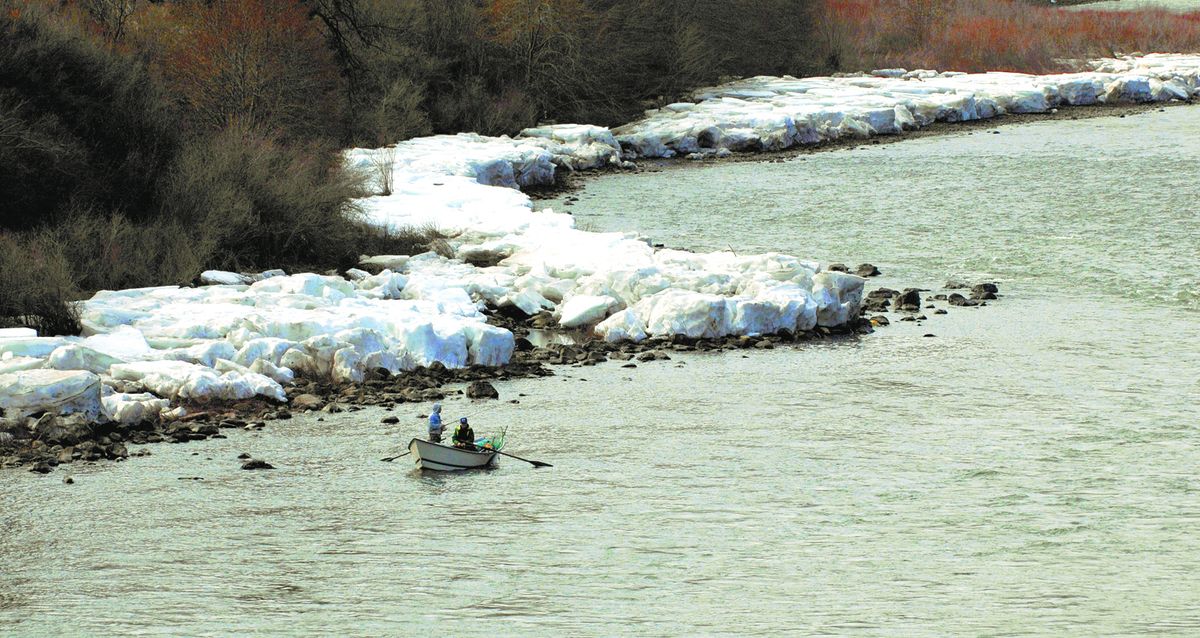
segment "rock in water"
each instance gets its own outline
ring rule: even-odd
[[[382,418],[381,423],[384,424],[397,424],[399,421],[398,417],[392,416]]]
[[[881,275],[881,273],[876,266],[868,263],[864,263],[857,266],[855,270],[855,274],[861,277],[872,277]]]
[[[870,297],[862,304],[862,312],[885,312],[889,309],[890,303],[888,297],[878,296]]]
[[[266,461],[255,459],[251,459],[246,461],[242,464],[241,469],[246,470],[252,470],[275,469],[275,467]]]
[[[486,381],[474,381],[468,385],[466,392],[467,398],[478,399],[499,399],[499,394],[492,384]]]
[[[921,310],[921,300],[919,292],[914,289],[907,289],[896,299],[894,307],[896,311],[907,311],[914,312]]]
[[[996,299],[997,297],[998,288],[995,284],[989,283],[984,283],[973,286],[971,290],[971,296],[973,299],[988,300]]]
[[[980,303],[974,299],[968,299],[957,293],[952,293],[948,298],[948,304],[955,306],[963,306],[965,307],[976,306]]]

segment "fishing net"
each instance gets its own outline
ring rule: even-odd
[[[475,440],[475,444],[480,447],[497,450],[501,450],[503,447],[507,428],[503,428],[498,434],[493,434],[489,436]]]

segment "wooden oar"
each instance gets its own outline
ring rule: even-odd
[[[485,448],[478,446],[473,446],[480,450],[489,451],[529,463],[536,467],[553,467],[551,464],[539,461],[526,459],[521,457],[493,449]]]
[[[391,457],[381,459],[380,461],[389,462],[407,455],[411,453],[411,451],[408,451],[401,454]]]

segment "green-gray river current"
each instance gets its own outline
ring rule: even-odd
[[[919,325],[897,322],[861,339],[743,353],[677,353],[669,362],[556,368],[557,377],[496,383],[504,402],[447,401],[447,415],[472,414],[478,432],[508,425],[508,451],[555,464],[543,470],[506,458],[497,470],[466,475],[418,475],[407,462],[380,463],[422,430],[422,406],[402,405],[399,426],[380,425],[381,409],[272,422],[266,430],[186,445],[150,445],[151,457],[59,469],[45,477],[18,470],[0,471],[0,634],[16,636],[106,635],[480,635],[661,636],[696,635],[847,635],[860,636],[1200,634],[1200,109],[1179,107],[1122,118],[1035,122],[798,157],[781,163],[717,163],[595,178],[569,210],[595,230],[636,230],[667,244],[705,250],[778,250],[824,261],[873,262],[886,274],[873,285],[939,287],[947,278],[998,282],[1004,297],[983,309],[954,308]],[[279,467],[271,472],[242,472],[235,457],[244,450]]]

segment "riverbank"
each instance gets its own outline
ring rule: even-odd
[[[823,141],[865,140],[948,122],[990,120],[1006,113],[1050,112],[1062,105],[1189,99],[1197,87],[1196,57],[1153,54],[1142,58],[1096,61],[1097,72],[1064,76],[972,75],[891,69],[845,78],[754,78],[698,91],[695,103],[668,105],[616,131],[581,124],[539,127],[514,140],[466,134],[412,140],[384,149],[356,149],[347,153],[347,163],[376,166],[384,158],[388,170],[378,173],[382,194],[360,201],[368,220],[384,229],[438,226],[445,238],[434,253],[379,256],[342,276],[265,272],[253,276],[209,271],[200,277],[212,286],[105,291],[79,306],[86,337],[55,338],[18,334],[0,341],[6,393],[46,399],[45,405],[23,399],[8,418],[22,419],[50,410],[133,424],[157,418],[173,423],[191,406],[256,399],[289,402],[288,386],[296,379],[329,379],[336,385],[365,383],[439,365],[455,370],[477,366],[500,369],[534,350],[515,324],[495,325],[497,315],[535,327],[584,330],[604,345],[538,355],[565,363],[652,352],[655,346],[773,347],[766,334],[788,339],[863,328],[862,309],[879,310],[883,303],[864,295],[865,277],[784,253],[695,252],[667,248],[630,232],[594,233],[575,228],[570,216],[533,210],[531,197],[514,188],[553,182],[557,173],[575,166],[609,166],[685,155],[696,158],[733,156],[735,151],[803,149]],[[36,440],[37,424],[24,421],[25,440]],[[903,304],[920,311],[920,299]]]
[[[718,157],[713,155],[692,159],[680,157],[641,160],[633,169],[602,168],[573,171],[558,171],[555,183],[522,189],[536,201],[553,200],[579,191],[587,181],[620,170],[634,173],[653,172],[703,164],[777,162],[819,153],[851,150],[859,148],[900,143],[913,140],[985,132],[1011,125],[1032,122],[1074,120],[1101,118],[1125,118],[1172,108],[1195,107],[1195,101],[1184,102],[1103,104],[1073,107],[1059,107],[1044,113],[1006,113],[989,119],[951,122],[938,121],[921,128],[891,135],[876,136],[869,139],[846,138],[825,140],[815,144],[791,147],[784,149],[734,153]]]
[[[446,399],[448,394],[483,401],[500,397],[490,382],[556,375],[552,366],[588,367],[612,361],[629,370],[653,362],[672,361],[672,353],[758,351],[843,339],[857,339],[891,323],[888,316],[920,326],[932,316],[945,315],[953,308],[981,307],[998,298],[995,284],[978,284],[965,291],[965,284],[948,281],[946,293],[923,296],[924,290],[909,289],[902,292],[882,287],[870,291],[857,319],[834,327],[817,327],[808,331],[695,339],[680,335],[614,343],[583,334],[553,329],[553,318],[546,314],[522,319],[494,308],[488,312],[488,323],[511,331],[517,338],[513,357],[507,364],[453,369],[437,364],[395,374],[382,367],[369,369],[361,382],[338,383],[323,379],[298,378],[284,387],[286,402],[278,403],[261,398],[232,402],[179,403],[170,416],[155,416],[133,421],[93,422],[79,415],[36,414],[24,419],[0,421],[0,468],[28,466],[31,472],[48,474],[57,466],[79,462],[123,461],[131,456],[129,445],[198,441],[226,437],[235,430],[256,431],[275,421],[288,421],[296,414],[357,412],[371,406],[389,411],[403,404],[427,404]],[[446,390],[446,385],[468,384],[464,390]],[[151,454],[145,447],[132,452],[134,457]],[[858,271],[876,269],[865,263]],[[249,463],[242,469],[262,469]],[[384,425],[398,422],[384,417]]]

